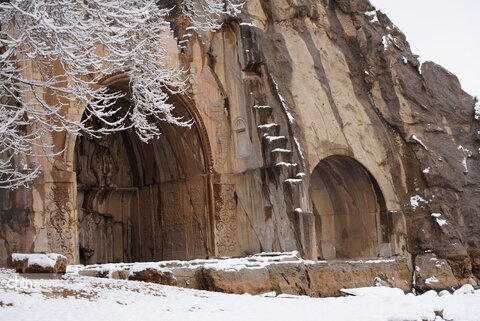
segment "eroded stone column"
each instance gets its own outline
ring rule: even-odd
[[[32,190],[33,223],[35,233],[33,243],[33,253],[50,252],[62,254],[66,256],[68,260],[68,264],[76,264],[79,262],[78,243],[77,217],[76,200],[76,177],[74,172],[66,171],[44,171],[42,180],[38,181],[33,185]]]

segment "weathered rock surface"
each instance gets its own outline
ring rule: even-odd
[[[385,196],[391,224],[386,230],[393,232],[392,239],[396,246],[413,254],[420,254],[427,250],[446,260],[451,267],[454,276],[460,283],[473,282],[479,277],[480,223],[478,191],[480,187],[480,168],[475,165],[478,161],[478,137],[479,122],[474,119],[474,98],[463,91],[457,78],[439,65],[429,62],[421,64],[412,52],[404,35],[383,13],[374,10],[369,1],[306,1],[295,4],[285,1],[269,1],[257,6],[264,13],[252,12],[247,16],[260,27],[255,30],[257,44],[246,49],[257,51],[266,73],[276,81],[298,126],[291,129],[305,139],[307,160],[311,169],[326,155],[341,153],[353,157],[365,165],[376,179]],[[412,202],[418,195],[422,201]],[[403,219],[406,224],[406,228],[400,227]],[[404,244],[400,235],[406,235]],[[397,216],[400,211],[405,217]]]
[[[129,271],[128,278],[129,280],[140,281],[155,283],[166,285],[177,286],[177,281],[173,274],[170,270],[166,269],[162,269],[152,265],[151,264],[147,265],[139,263],[132,266]]]
[[[415,287],[421,291],[451,289],[459,286],[459,282],[455,277],[450,266],[446,260],[440,259],[433,253],[429,253],[427,254],[417,255],[415,259]]]
[[[17,273],[65,273],[67,265],[67,258],[63,255],[54,253],[38,254],[25,254],[13,253],[12,256],[12,261],[14,265]]]
[[[191,92],[185,97],[171,97],[180,115],[196,120],[191,131],[162,124],[163,136],[147,146],[129,133],[94,140],[57,133],[51,137],[58,150],[69,151],[53,159],[42,160],[43,172],[30,191],[0,192],[0,264],[10,264],[3,254],[15,252],[63,252],[71,263],[148,261],[246,255],[265,251],[280,252],[297,250],[306,258],[317,260],[392,258],[412,255],[420,258],[428,250],[448,265],[458,284],[477,283],[480,276],[480,173],[479,160],[480,122],[474,118],[475,99],[463,91],[457,78],[434,62],[421,63],[411,50],[404,34],[382,13],[374,9],[368,0],[269,0],[248,0],[241,15],[226,22],[222,29],[214,33],[192,34],[182,50],[176,41],[191,33],[184,21],[171,20],[175,36],[169,44],[172,64],[190,71]],[[382,264],[388,270],[325,264],[268,266],[266,271],[220,272],[205,266],[195,271],[178,270],[178,284],[237,292],[269,288],[299,294],[334,293],[339,286],[351,287],[359,279],[368,284],[377,276],[382,282],[399,283],[396,273],[406,276],[408,269]],[[128,93],[128,80],[114,81],[112,87]],[[447,271],[439,288],[456,284]],[[67,115],[78,118],[81,113],[77,108]]]

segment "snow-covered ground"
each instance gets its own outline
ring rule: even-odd
[[[364,321],[385,320],[435,320],[480,321],[480,291],[466,286],[452,294],[445,291],[439,295],[432,291],[419,296],[411,294],[405,295],[401,290],[381,287],[354,289],[346,291],[353,296],[334,298],[314,298],[285,295],[276,296],[272,293],[258,296],[226,294],[180,288],[140,282],[86,277],[70,274],[63,279],[49,282],[55,284],[43,284],[35,283],[33,287],[10,288],[14,282],[9,280],[19,280],[20,276],[11,270],[0,270],[0,320],[40,320],[56,321],[107,320],[117,321],[128,320],[173,320],[177,321],[196,320],[222,321],[241,320],[289,320],[323,320],[327,321],[346,320]]]

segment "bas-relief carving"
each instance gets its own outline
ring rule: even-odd
[[[122,142],[116,141],[114,135],[111,135],[97,139],[90,140],[92,139],[83,138],[83,140],[77,148],[77,156],[76,171],[80,174],[77,179],[80,184],[88,184],[98,186],[115,186],[115,179],[121,168],[118,159],[119,155],[115,152],[117,145]]]
[[[94,140],[94,150],[91,159],[92,164],[91,167],[96,177],[98,186],[109,186],[113,185],[113,179],[116,174],[119,170],[118,162],[112,151],[120,141],[118,140],[114,140],[114,135],[108,135],[100,139]]]
[[[97,180],[99,186],[108,186],[112,184],[112,177],[116,171],[116,165],[112,155],[109,148],[101,145],[97,145],[93,156],[93,160],[96,165],[93,169],[96,175]]]
[[[94,256],[98,258],[100,254],[98,249],[99,245],[97,243],[99,240],[97,236],[99,225],[103,223],[103,219],[101,215],[91,212],[86,213],[81,220],[80,218],[79,245],[82,257],[87,261]]]
[[[164,259],[184,259],[196,257],[205,257],[207,254],[206,243],[207,234],[204,230],[206,229],[206,217],[204,198],[204,188],[201,182],[187,182],[189,183],[180,182],[176,183],[161,184],[162,201],[162,209],[161,213],[162,221],[162,227],[163,253]]]
[[[111,236],[112,234],[108,232],[108,226],[106,218],[96,213],[89,212],[80,220],[79,237],[79,241],[81,264],[87,264],[99,262],[103,259],[107,260],[112,258],[107,253],[111,243],[109,239],[102,237],[102,234],[106,236]]]
[[[224,100],[220,100],[215,103],[211,105],[211,110],[216,127],[216,157],[217,155],[216,164],[218,167],[223,169],[226,163],[228,155],[229,148],[229,144],[230,132],[227,119],[228,116]]]
[[[218,256],[226,256],[238,254],[237,232],[236,201],[234,184],[216,184],[214,187],[215,209],[215,221],[216,247]]]
[[[49,252],[60,253],[66,256],[69,262],[75,262],[77,253],[76,246],[76,217],[74,217],[74,207],[72,192],[69,190],[71,185],[58,183],[59,184],[52,185],[46,196],[46,208],[48,216],[47,227],[47,235],[49,248]]]
[[[185,214],[183,210],[182,191],[180,190],[182,183],[171,183],[169,184],[162,185],[161,191],[162,195],[162,210],[161,214],[162,218],[162,227],[163,257],[166,259],[181,258],[185,258],[186,254],[186,248],[185,229],[186,225]]]
[[[196,256],[200,257],[208,254],[209,242],[210,236],[208,232],[208,222],[206,198],[207,194],[207,187],[205,179],[202,177],[199,179],[194,179],[187,182],[188,194],[189,192],[190,205],[193,211],[193,227],[192,236],[195,241],[194,251]]]

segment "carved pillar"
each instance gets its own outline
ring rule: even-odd
[[[238,243],[238,238],[236,210],[237,205],[234,186],[233,184],[215,184],[214,187],[215,211],[215,234],[216,256],[233,256],[239,254]]]
[[[79,263],[78,240],[76,194],[76,188],[75,173],[67,171],[43,171],[43,179],[38,180],[34,185],[32,192],[32,206],[34,210],[34,222],[35,232],[33,248],[33,252],[39,253],[44,252],[50,252],[62,254],[66,256],[68,260],[68,264],[75,264]]]

